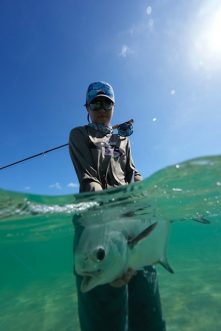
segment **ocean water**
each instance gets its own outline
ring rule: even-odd
[[[73,272],[73,258],[72,243],[74,231],[72,224],[73,216],[79,214],[93,222],[94,218],[109,221],[133,214],[148,218],[166,219],[171,221],[168,249],[168,259],[176,273],[171,275],[160,266],[157,266],[164,317],[167,323],[167,331],[221,331],[220,313],[221,307],[221,156],[209,156],[195,159],[163,169],[141,182],[111,190],[96,193],[53,197],[0,191],[0,330],[15,331],[80,331],[77,314],[77,302]]]

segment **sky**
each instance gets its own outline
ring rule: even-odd
[[[134,118],[134,134],[130,137],[133,156],[136,166],[145,178],[164,167],[197,157],[221,154],[221,111],[220,107],[221,101],[221,4],[219,0],[154,0],[150,1],[138,0],[114,0],[110,1],[92,0],[1,0],[0,5],[0,167],[32,155],[66,143],[67,143],[71,128],[87,124],[86,111],[84,107],[86,90],[90,82],[102,80],[109,82],[114,87],[116,103],[112,125]],[[0,188],[15,191],[47,195],[60,195],[77,193],[79,189],[76,175],[69,156],[68,148],[66,147],[45,155],[0,171]]]

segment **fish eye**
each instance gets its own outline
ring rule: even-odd
[[[102,261],[105,257],[105,251],[104,247],[99,247],[96,249],[96,253],[95,253],[97,261]]]

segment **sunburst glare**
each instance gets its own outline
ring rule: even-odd
[[[221,10],[221,6],[218,2],[214,2],[209,5],[204,5],[201,9],[199,13],[198,18],[194,24],[195,26],[192,30],[192,39],[191,56],[193,64],[196,68],[203,68],[209,70],[221,68]]]

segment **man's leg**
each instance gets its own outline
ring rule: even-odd
[[[81,327],[81,331],[127,331],[127,285],[120,288],[115,288],[109,285],[102,285],[96,287],[90,291],[83,293],[80,291],[80,287],[82,278],[74,272],[76,277],[76,281],[78,300],[78,309],[79,319]],[[77,245],[83,229],[77,222],[79,218],[79,215],[73,217],[73,222],[75,226],[74,244],[73,242],[74,251]]]
[[[142,271],[138,271],[136,275],[131,279],[128,285],[128,313],[129,331],[166,331],[166,327],[162,315],[161,304],[156,270],[155,267],[149,266]]]
[[[83,294],[80,290],[80,285],[82,278],[76,275],[76,280],[78,295],[78,310],[80,323],[81,327],[81,331],[127,331],[127,287],[115,288],[109,285],[104,285],[98,286],[90,291]]]

